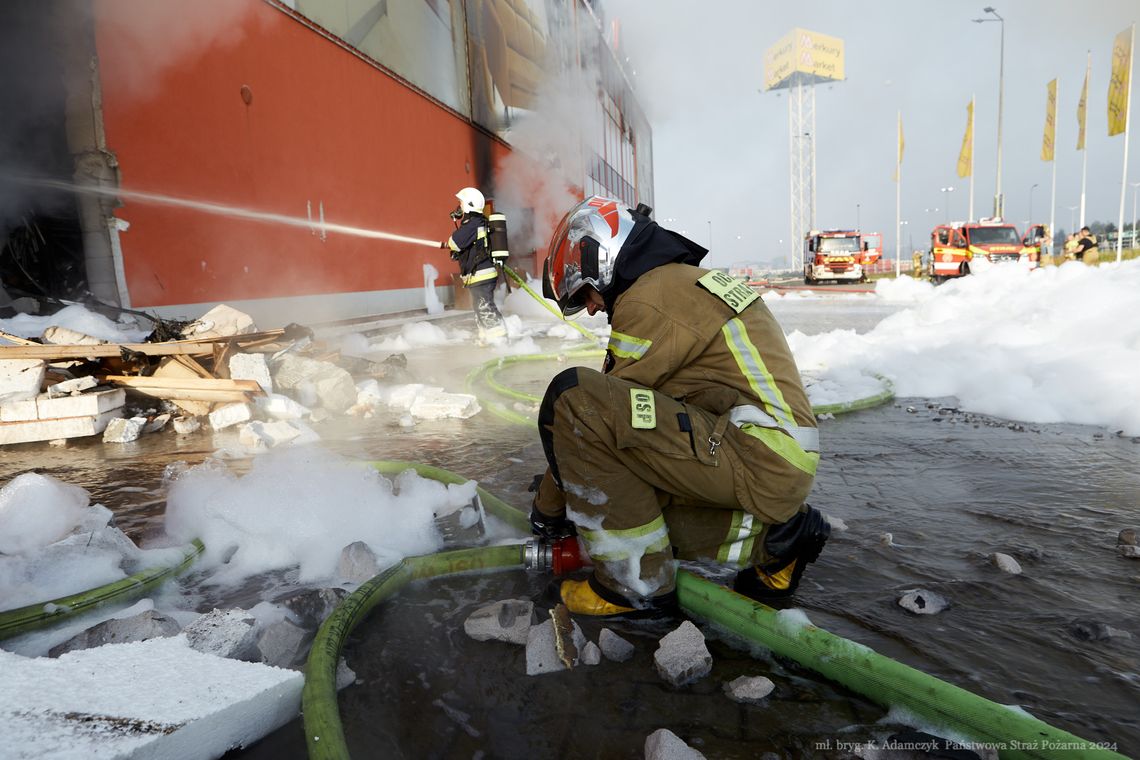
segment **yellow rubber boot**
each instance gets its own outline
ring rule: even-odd
[[[774,573],[769,574],[764,572],[758,568],[756,568],[758,579],[762,584],[774,591],[787,591],[791,586],[797,561],[794,560]]]
[[[571,613],[593,616],[612,616],[634,612],[634,608],[615,604],[608,601],[599,596],[591,586],[588,580],[566,580],[561,583],[559,590],[561,599]]]

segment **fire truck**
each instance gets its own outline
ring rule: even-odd
[[[811,230],[804,240],[804,283],[810,285],[822,282],[861,282],[867,280],[864,266],[878,259],[882,248],[872,250],[870,245],[872,234],[865,235],[857,230]]]
[[[1024,246],[1015,226],[1000,219],[983,219],[977,222],[959,222],[936,226],[931,233],[931,246],[927,263],[927,270],[932,282],[936,284],[949,279],[970,274],[970,264],[976,258],[982,258],[992,263],[1022,262],[1034,267],[1037,262],[1031,248]]]

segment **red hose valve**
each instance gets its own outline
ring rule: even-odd
[[[562,575],[570,573],[582,567],[588,562],[588,558],[584,559],[576,536],[552,540],[538,538],[527,541],[524,547],[524,563],[527,569],[551,571],[555,575]]]

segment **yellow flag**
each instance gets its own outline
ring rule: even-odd
[[[1088,64],[1087,64],[1085,77],[1077,109],[1078,133],[1077,150],[1085,150],[1086,118],[1086,106],[1091,64],[1091,56]]]
[[[970,176],[972,172],[973,134],[974,118],[973,114],[974,102],[972,98],[967,107],[968,116],[966,130],[963,140],[957,165],[957,174],[961,179]]]
[[[1054,161],[1055,143],[1055,126],[1057,95],[1057,78],[1047,84],[1047,102],[1046,115],[1041,155],[1041,161]]]
[[[1113,136],[1124,132],[1127,127],[1127,117],[1130,77],[1132,65],[1132,27],[1117,34],[1113,45],[1111,74],[1108,92],[1108,135]]]

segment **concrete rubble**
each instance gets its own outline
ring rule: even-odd
[[[761,702],[774,690],[775,685],[769,678],[762,676],[741,676],[731,681],[723,684],[724,691],[733,701],[750,704],[756,704]]]
[[[532,622],[534,605],[532,601],[521,599],[509,599],[492,603],[476,610],[464,622],[464,630],[467,635],[478,641],[496,640],[519,645],[527,645]]]
[[[180,632],[180,626],[171,618],[153,610],[149,610],[132,617],[107,620],[83,631],[75,636],[49,650],[49,656],[56,657],[68,652],[89,649],[109,644],[118,644],[145,641],[152,639],[173,636]]]
[[[337,577],[344,581],[355,583],[363,583],[378,574],[380,570],[376,555],[366,543],[357,541],[344,547],[338,560]]]
[[[915,589],[904,593],[898,600],[899,606],[914,614],[923,615],[932,615],[940,613],[950,606],[949,601],[936,593],[921,589]]]
[[[997,568],[1003,572],[1016,575],[1022,573],[1022,569],[1019,563],[1011,556],[1002,552],[997,552],[990,555],[990,560]]]
[[[556,635],[553,621],[548,619],[529,628],[526,644],[526,667],[528,676],[561,671],[568,669],[561,660],[556,645]],[[586,646],[586,639],[576,621],[573,625],[573,641],[579,652]],[[584,664],[580,660],[574,664]]]
[[[668,729],[662,728],[656,731],[646,739],[644,756],[646,760],[704,760],[705,756]]]
[[[598,642],[601,652],[608,660],[616,662],[624,662],[633,657],[635,649],[634,645],[619,635],[607,628],[603,628],[599,635]]]
[[[258,661],[260,654],[258,647],[258,626],[255,620],[242,610],[238,609],[223,610],[215,609],[200,617],[185,627],[183,631],[191,647],[197,651],[221,657],[246,661]]]
[[[62,442],[72,438],[103,435],[105,443],[127,443],[170,426],[180,437],[195,434],[205,423],[213,432],[238,430],[242,445],[252,454],[286,444],[296,445],[320,440],[320,435],[301,420],[314,424],[348,412],[370,415],[379,397],[370,395],[364,408],[355,379],[396,381],[406,379],[406,358],[398,354],[381,361],[341,354],[339,346],[314,340],[312,330],[298,325],[260,332],[250,316],[222,303],[192,322],[160,321],[144,343],[113,343],[55,324],[37,336],[21,336],[0,332],[0,445],[44,441]],[[467,417],[480,410],[474,397],[431,388],[416,399],[421,417]]]
[[[686,620],[676,629],[661,639],[658,648],[654,654],[654,662],[659,675],[676,688],[703,678],[711,672],[713,662],[712,657],[707,648],[703,634],[692,622]]]

